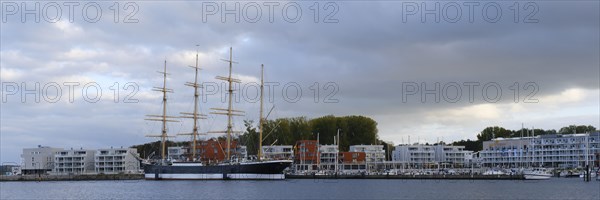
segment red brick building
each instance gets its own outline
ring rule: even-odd
[[[297,141],[294,147],[294,162],[296,163],[313,164],[317,164],[320,157],[318,150],[317,141],[315,140],[300,140],[298,141]]]
[[[343,163],[348,164],[353,163],[355,164],[364,163],[366,159],[366,153],[364,152],[340,152],[339,155],[339,160]]]
[[[208,163],[216,163],[225,160],[227,152],[227,142],[224,140],[218,140],[211,139],[206,141],[198,141],[196,148],[197,154],[199,157],[200,161]],[[240,153],[236,150],[239,150],[237,141],[233,140],[235,141],[231,141],[231,147],[230,153],[232,157],[237,155]]]

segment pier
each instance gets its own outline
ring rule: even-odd
[[[524,180],[523,175],[359,175],[318,175],[286,175],[286,179],[441,179],[464,180]]]
[[[144,174],[79,174],[77,175],[16,175],[10,176],[0,175],[0,182],[7,181],[83,181],[106,180],[139,180],[144,179]]]

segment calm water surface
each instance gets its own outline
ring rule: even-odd
[[[147,181],[143,180],[125,181],[85,181],[51,182],[0,182],[0,199],[562,199],[600,199],[600,181],[585,182],[577,178],[555,178],[543,181],[469,180],[296,180],[274,181]]]

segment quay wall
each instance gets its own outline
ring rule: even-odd
[[[82,181],[105,180],[137,180],[144,179],[144,174],[83,174],[79,175],[14,175],[10,176],[0,175],[0,181]]]
[[[458,179],[477,180],[524,180],[524,176],[520,175],[286,175],[285,179],[453,179],[460,180]]]

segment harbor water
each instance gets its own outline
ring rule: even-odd
[[[553,178],[549,180],[534,181],[526,180],[380,180],[328,179],[324,180],[296,179],[291,179],[280,181],[152,181],[140,180],[100,181],[56,181],[34,182],[0,182],[0,199],[562,199],[600,199],[600,181],[585,182],[578,178]]]

